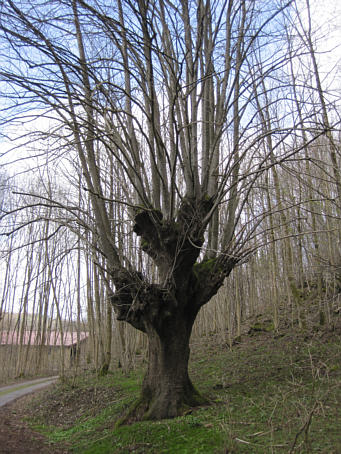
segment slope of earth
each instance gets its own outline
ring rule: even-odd
[[[259,454],[274,453],[307,453],[341,454],[340,426],[341,428],[341,324],[339,314],[332,329],[299,332],[290,328],[283,328],[275,334],[269,321],[259,319],[231,349],[214,335],[201,339],[192,345],[191,376],[201,392],[210,397],[212,405],[193,409],[183,416],[175,419],[155,422],[146,421],[129,426],[116,426],[115,422],[137,397],[143,374],[143,367],[126,375],[120,369],[103,377],[85,375],[67,383],[59,384],[21,402],[20,417],[31,423],[31,428],[46,436],[50,444],[50,453],[62,452],[63,446],[69,446],[69,452],[82,454],[99,453],[150,453],[154,454],[237,453]]]
[[[53,446],[46,437],[29,427],[29,423],[24,421],[27,411],[27,407],[34,398],[39,398],[39,392],[34,395],[26,396],[12,403],[0,408],[0,454],[64,454],[68,452],[66,448]]]

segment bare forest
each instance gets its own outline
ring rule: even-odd
[[[0,339],[0,384],[16,378],[58,374],[62,377],[77,376],[89,368],[101,376],[119,367],[128,372],[141,363],[147,364],[139,398],[126,415],[126,422],[177,417],[187,408],[207,403],[188,373],[191,341],[212,334],[230,348],[244,335],[243,325],[266,313],[275,334],[282,323],[299,331],[310,329],[313,324],[331,329],[341,306],[341,200],[340,63],[334,52],[340,43],[328,41],[328,32],[317,26],[312,0],[50,0],[1,0],[0,5]]]

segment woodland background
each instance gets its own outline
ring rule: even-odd
[[[218,293],[208,305],[201,309],[193,330],[193,339],[215,332],[220,341],[231,346],[242,336],[242,322],[249,319],[252,329],[257,329],[257,314],[268,314],[268,329],[276,332],[281,322],[301,330],[322,326],[333,328],[333,318],[341,309],[341,161],[339,60],[330,53],[328,71],[326,75],[324,45],[326,41],[325,29],[319,29],[310,15],[309,2],[297,2],[287,21],[287,35],[280,38],[280,43],[286,47],[278,62],[259,62],[256,49],[243,63],[245,72],[249,64],[250,75],[245,83],[255,109],[258,135],[264,137],[251,147],[247,123],[233,124],[240,134],[239,146],[249,157],[248,164],[267,156],[269,164],[245,198],[239,196],[244,190],[241,182],[236,195],[232,194],[239,208],[240,228],[235,232],[236,240],[248,231],[247,258],[235,268]],[[96,253],[97,238],[93,226],[93,215],[87,187],[78,158],[68,147],[60,149],[60,131],[37,114],[30,113],[30,124],[21,118],[17,125],[6,120],[6,105],[2,117],[2,148],[0,182],[1,235],[0,240],[0,330],[4,339],[0,349],[0,383],[22,376],[51,373],[57,369],[60,374],[77,374],[87,367],[99,372],[120,367],[128,371],[147,354],[147,342],[145,336],[128,325],[115,319],[105,280],[105,266],[102,256]],[[110,155],[97,149],[100,169],[106,169],[103,187],[119,253],[137,269],[152,278],[156,272],[153,262],[143,253],[139,238],[133,234],[129,204],[113,203],[132,191],[123,172],[114,166],[120,166]],[[49,335],[54,331],[73,333],[79,342],[83,332],[89,333],[83,353],[76,352],[75,361],[70,364],[70,349],[62,344],[51,362],[48,358]],[[217,244],[229,216],[227,205],[220,203],[219,222],[214,238],[209,239],[211,245]],[[266,68],[258,74],[253,87],[251,65]],[[25,345],[26,332],[35,332],[35,340]],[[217,174],[224,172],[224,160],[220,159]],[[17,333],[15,346],[8,340],[13,332]]]

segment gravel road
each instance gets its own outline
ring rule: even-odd
[[[23,382],[2,387],[0,387],[0,408],[8,403],[13,401],[20,397],[24,396],[24,395],[41,389],[52,384],[58,380],[58,375],[53,377],[49,377],[41,378],[34,380]]]

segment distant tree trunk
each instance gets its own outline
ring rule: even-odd
[[[18,327],[19,333],[19,340],[17,361],[16,370],[16,374],[18,377],[23,376],[25,371],[24,356],[25,349],[29,348],[25,345],[25,332],[27,328],[28,305],[28,301],[30,289],[32,283],[33,265],[33,246],[27,250],[26,261],[25,277],[23,286],[22,301],[18,321],[21,320]]]
[[[95,363],[95,367],[97,367],[96,360],[97,356],[96,355],[96,343],[97,345],[96,336],[96,325],[94,312],[93,301],[94,297],[93,296],[93,287],[91,281],[92,269],[93,263],[91,259],[89,251],[88,250],[86,260],[86,271],[87,285],[86,289],[87,299],[87,316],[88,322],[89,338],[90,350],[88,354],[88,359],[89,363],[91,360]]]
[[[105,364],[105,357],[103,340],[102,333],[103,335],[102,328],[102,321],[101,300],[100,283],[98,273],[95,265],[93,268],[94,298],[95,298],[95,303],[96,329],[96,368],[100,374],[105,370],[101,370]]]

